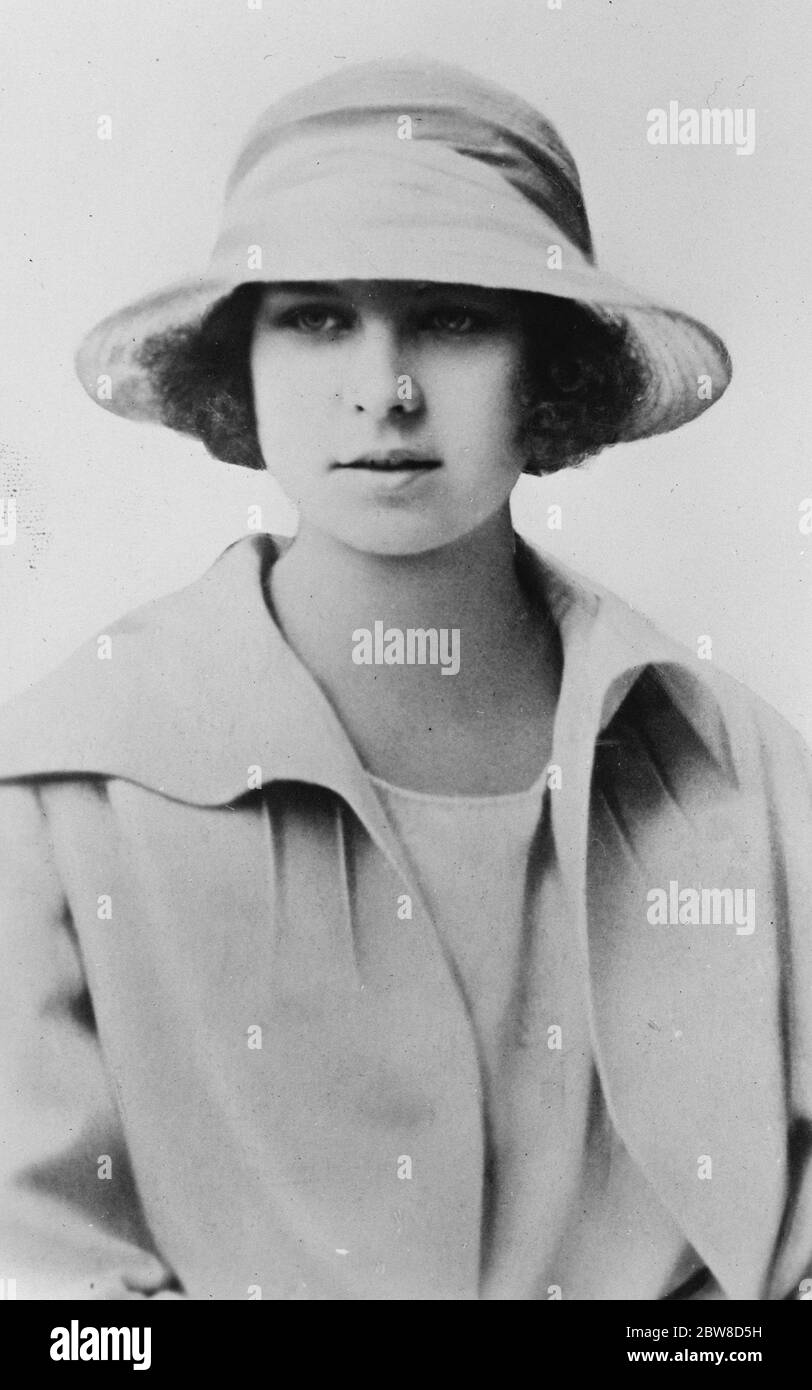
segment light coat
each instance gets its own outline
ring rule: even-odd
[[[477,1299],[479,1284],[483,1128],[474,1036],[450,968],[392,829],[330,704],[272,623],[262,589],[276,544],[266,535],[237,541],[200,580],[110,626],[109,660],[95,639],[1,714],[0,732],[0,923],[3,963],[0,1014],[4,1130],[0,1139],[0,1276],[16,1277],[18,1298],[104,1297]],[[517,559],[529,587],[560,626],[565,667],[553,738],[552,825],[589,998],[591,1040],[610,1115],[627,1149],[728,1297],[749,1299],[809,1297],[812,1259],[812,774],[800,737],[766,704],[656,631],[620,600],[553,563],[517,537]],[[729,925],[651,925],[648,893],[671,884],[755,890],[756,927],[748,936]],[[612,846],[589,805],[593,777],[613,798],[626,844]],[[397,1163],[408,1154],[414,1178],[398,1182]],[[413,901],[412,921],[397,919],[404,893]]]

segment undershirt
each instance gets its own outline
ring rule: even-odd
[[[433,917],[441,942],[454,965],[478,1047],[486,1141],[480,1296],[486,1299],[658,1299],[684,1288],[684,1297],[717,1299],[721,1293],[622,1144],[609,1118],[592,1054],[583,981],[554,850],[545,768],[535,783],[525,791],[487,796],[434,795],[400,788],[368,773]]]

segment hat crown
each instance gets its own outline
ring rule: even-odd
[[[384,134],[398,139],[398,121],[407,115],[410,120],[409,138],[418,141],[432,141],[493,169],[530,203],[544,213],[589,260],[593,259],[592,239],[576,163],[554,126],[542,113],[518,95],[464,69],[429,59],[391,59],[348,66],[278,99],[262,113],[249,134],[227,182],[226,201],[267,154],[302,137],[361,138]]]

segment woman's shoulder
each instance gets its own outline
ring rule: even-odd
[[[616,681],[621,692],[614,700],[617,707],[633,687],[648,706],[662,702],[677,709],[715,756],[735,776],[748,770],[757,775],[762,774],[777,783],[810,778],[810,752],[800,732],[771,704],[733,675],[662,630],[652,619],[608,587],[560,562],[523,538],[519,547],[521,565],[546,603],[562,633],[565,659],[582,670],[579,688],[598,689],[602,697]]]
[[[130,776],[143,782],[151,765],[169,761],[171,746],[184,747],[183,731],[227,698],[221,684],[232,681],[241,652],[249,651],[262,604],[259,576],[267,560],[269,537],[252,536],[233,543],[204,573],[188,585],[128,611],[80,645],[63,663],[0,708],[0,780],[93,773]]]

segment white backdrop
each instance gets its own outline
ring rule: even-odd
[[[726,397],[700,421],[664,438],[610,450],[583,471],[542,481],[523,480],[515,495],[516,526],[571,564],[614,588],[695,650],[699,635],[712,636],[714,660],[768,698],[812,740],[812,539],[799,528],[799,507],[812,493],[807,421],[811,329],[808,310],[810,222],[808,42],[812,21],[807,0],[713,0],[562,0],[559,10],[540,0],[261,0],[110,0],[2,0],[3,76],[0,85],[0,140],[6,184],[2,229],[3,323],[0,363],[0,499],[17,498],[17,541],[0,547],[1,699],[21,689],[124,610],[195,578],[247,525],[248,507],[261,503],[267,529],[291,531],[295,520],[269,478],[226,468],[182,436],[108,416],[84,396],[73,375],[72,354],[84,330],[120,304],[206,263],[215,231],[223,182],[248,123],[276,94],[347,62],[397,52],[426,53],[460,63],[521,91],[549,114],[576,155],[601,264],[708,322],[724,335],[734,359],[734,381]],[[756,150],[741,157],[730,147],[655,147],[646,140],[648,110],[674,100],[683,107],[730,106],[756,110]],[[563,506],[562,531],[547,530],[547,507]],[[112,119],[112,140],[97,138],[99,115]]]

